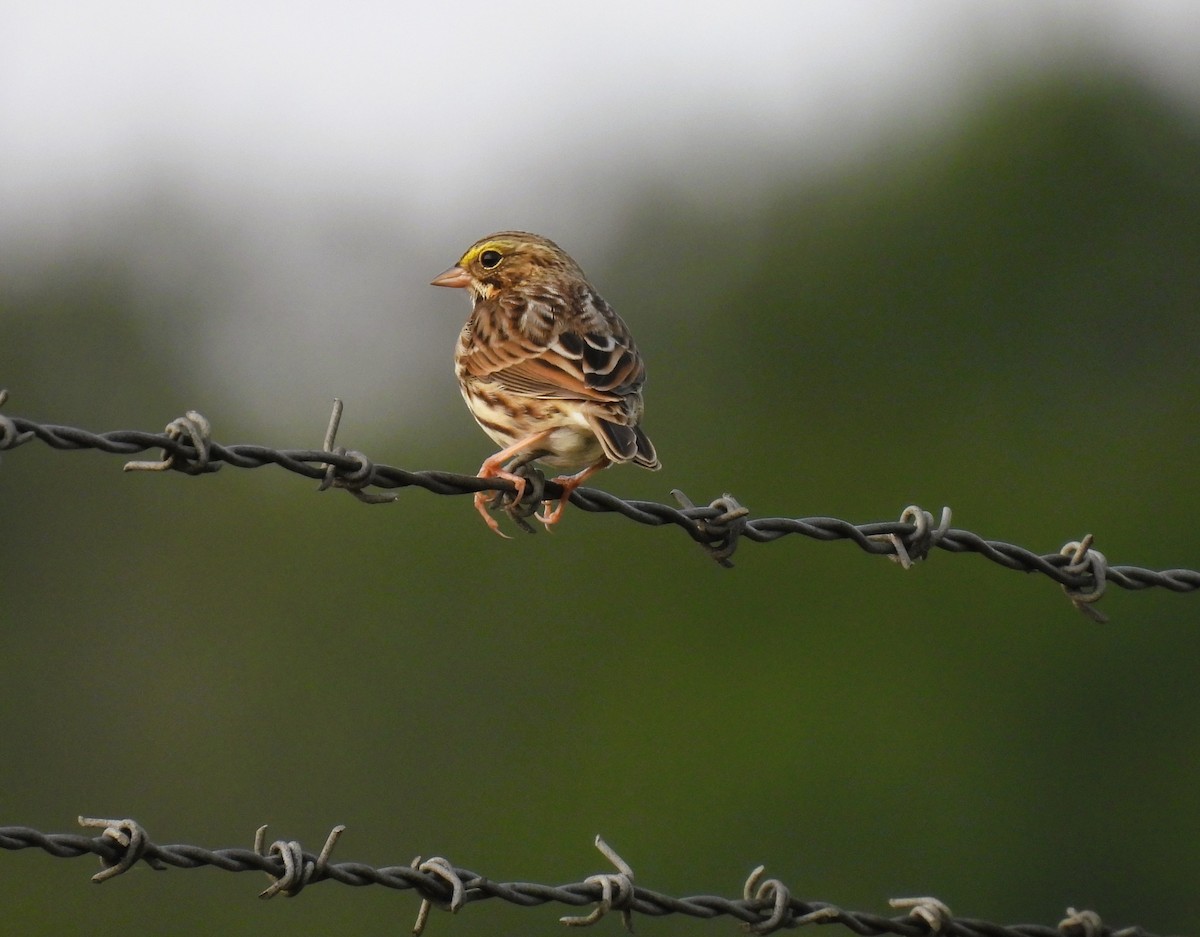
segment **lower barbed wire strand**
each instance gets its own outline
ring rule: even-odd
[[[1156,937],[1138,926],[1115,930],[1104,926],[1094,911],[1067,909],[1068,916],[1058,925],[1002,925],[976,919],[957,918],[936,898],[892,899],[893,907],[910,909],[908,914],[890,917],[870,912],[849,911],[827,902],[798,899],[778,880],[764,880],[757,890],[749,887],[763,879],[761,866],[752,873],[741,899],[712,895],[673,897],[633,883],[629,869],[628,893],[618,907],[625,914],[658,917],[675,914],[701,919],[732,917],[753,933],[763,934],[810,924],[839,924],[857,934],[925,937],[934,932],[955,937],[1073,937],[1086,931],[1123,937]],[[526,908],[555,903],[577,908],[601,902],[606,890],[601,879],[621,877],[608,872],[566,885],[495,881],[472,870],[454,867],[444,858],[415,864],[376,867],[360,862],[329,862],[332,846],[345,828],[335,827],[318,855],[303,850],[296,841],[287,841],[295,854],[292,865],[305,868],[303,881],[310,886],[329,880],[354,887],[373,885],[414,892],[423,900],[451,910],[493,898]],[[46,833],[27,826],[0,826],[0,850],[37,848],[58,859],[95,855],[115,874],[95,881],[109,881],[136,864],[187,869],[211,867],[230,872],[264,872],[277,881],[285,874],[285,863],[276,849],[263,854],[263,836],[256,836],[256,848],[209,849],[191,844],[158,845],[133,820],[107,821],[134,835],[118,835],[116,826],[95,837],[72,833]],[[137,856],[130,862],[125,849],[136,840]],[[272,892],[295,897],[301,888]],[[94,827],[102,821],[80,820]]]

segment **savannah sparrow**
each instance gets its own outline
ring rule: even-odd
[[[467,289],[474,307],[455,348],[455,367],[464,401],[481,427],[502,449],[481,464],[479,477],[508,479],[515,486],[517,501],[523,496],[527,480],[511,471],[536,459],[560,468],[584,466],[577,474],[555,478],[563,494],[553,511],[549,500],[537,518],[549,527],[559,520],[571,492],[597,471],[611,464],[631,461],[654,471],[661,467],[654,447],[639,425],[643,411],[644,364],[626,325],[591,285],[576,262],[550,240],[532,233],[505,231],[480,239],[450,268],[432,281],[432,285]],[[493,531],[502,533],[487,509],[494,493],[476,492],[475,507]]]

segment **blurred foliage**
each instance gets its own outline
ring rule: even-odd
[[[602,832],[652,888],[732,894],[759,861],[803,897],[882,911],[886,896],[935,893],[962,914],[1005,922],[1055,923],[1069,904],[1097,909],[1108,923],[1177,932],[1197,921],[1200,757],[1197,598],[1153,592],[1107,596],[1108,627],[1085,621],[1049,582],[946,553],[908,574],[843,544],[743,545],[734,572],[719,570],[680,534],[573,511],[556,533],[504,542],[486,533],[466,501],[407,491],[395,506],[368,508],[268,468],[199,478],[122,475],[113,457],[27,447],[0,460],[4,509],[0,784],[5,822],[68,830],[76,813],[137,817],[158,841],[247,846],[260,822],[317,850],[331,824],[349,824],[336,857],[385,864],[437,853],[496,878],[566,882],[604,869],[590,839]],[[634,327],[650,366],[648,425],[667,467],[659,475],[616,469],[598,481],[624,496],[663,499],[673,486],[705,501],[728,489],[757,513],[893,519],[908,502],[955,508],[955,524],[1047,552],[1090,530],[1113,562],[1168,567],[1200,564],[1194,538],[1200,223],[1200,123],[1128,82],[1064,77],[1007,87],[952,124],[814,182],[781,180],[765,214],[732,214],[640,192],[612,257],[584,265]],[[205,312],[185,283],[168,303],[181,332],[147,324],[145,292],[120,254],[91,251],[50,258],[0,284],[0,383],[13,391],[10,412],[97,429],[154,428],[203,401],[214,377],[190,370],[181,340]],[[96,891],[85,882],[92,868],[31,853],[4,855],[0,891],[12,933],[119,933],[396,932],[417,909],[415,899],[325,884],[297,901],[253,902],[260,881],[211,872],[135,872]],[[419,426],[378,423],[347,442],[393,464],[467,470],[488,451],[448,384]],[[556,909],[523,911],[487,904],[429,926],[457,934],[559,931]],[[639,923],[642,932],[685,935],[733,926],[674,919]],[[319,438],[228,439],[221,440],[311,446]]]

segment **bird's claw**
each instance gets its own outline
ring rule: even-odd
[[[554,502],[548,500],[543,503],[544,507],[543,511],[533,515],[545,526],[546,530],[552,532],[553,527],[562,517],[565,501],[558,501],[557,506],[552,511],[551,506]]]
[[[551,481],[562,488],[560,496],[556,500],[557,506],[552,510],[550,506],[556,502],[548,499],[544,503],[544,511],[535,515],[539,521],[541,521],[548,531],[559,522],[572,493],[581,483],[583,479],[576,476],[558,476]]]
[[[477,511],[491,530],[498,535],[505,539],[513,539],[503,532],[495,518],[490,513],[489,509],[499,504],[505,493],[501,491],[479,491],[474,494],[474,504]],[[481,472],[481,477],[497,477],[504,478],[512,482],[515,489],[512,496],[512,504],[519,504],[523,498],[527,487],[527,480],[522,476],[500,470],[486,476]]]

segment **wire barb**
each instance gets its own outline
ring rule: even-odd
[[[1058,925],[1058,930],[1066,937],[1101,937],[1105,931],[1103,923],[1098,913],[1090,910],[1078,910],[1068,906],[1067,915]]]
[[[23,432],[18,431],[16,424],[13,420],[0,412],[0,451],[17,447],[29,441],[34,436],[33,432],[28,430]],[[0,388],[0,408],[6,403],[9,395],[7,389]]]
[[[95,884],[100,884],[127,871],[140,860],[144,860],[155,870],[162,870],[166,867],[156,859],[145,855],[147,847],[150,841],[143,828],[133,819],[102,819],[80,816],[76,819],[81,827],[102,829],[101,837],[110,840],[122,849],[121,856],[114,862],[107,861],[106,857],[101,856],[103,870],[93,875],[91,879]]]
[[[329,859],[335,844],[347,828],[342,824],[333,827],[318,857],[314,860],[307,858],[299,842],[278,840],[264,850],[266,832],[269,826],[265,824],[256,829],[253,852],[265,858],[278,857],[283,863],[283,875],[276,876],[268,871],[268,877],[273,879],[272,883],[257,896],[262,899],[270,899],[281,893],[288,897],[295,897],[310,881],[318,881],[326,876]]]
[[[941,518],[937,526],[933,528],[933,516],[916,505],[910,505],[901,513],[899,524],[913,524],[912,533],[903,536],[896,533],[875,536],[871,539],[890,543],[895,551],[894,555],[888,555],[889,559],[898,564],[905,570],[911,569],[915,563],[926,559],[934,547],[938,545],[949,529],[951,520],[951,509],[947,506],[942,507]]]
[[[350,459],[357,463],[355,467],[349,469],[342,467],[335,461],[329,461],[317,491],[323,491],[333,487],[346,490],[359,500],[368,504],[381,504],[396,501],[398,494],[367,492],[362,490],[373,483],[374,465],[362,452],[334,446],[343,411],[343,400],[335,397],[323,444],[323,451],[339,458]]]
[[[420,855],[412,860],[411,867],[421,872],[435,875],[447,883],[451,889],[451,897],[449,902],[440,901],[436,903],[438,907],[453,914],[460,910],[465,900],[465,886],[458,872],[448,860],[439,856],[422,861]],[[418,912],[417,918],[412,930],[414,937],[419,937],[425,929],[430,911],[436,902],[428,897],[423,897]]]
[[[712,518],[704,516],[704,509],[698,512],[695,503],[680,489],[672,489],[670,493],[685,511],[696,513],[693,536],[704,550],[723,568],[733,568],[732,555],[736,549],[739,539],[745,531],[749,509],[743,506],[729,493],[725,493],[709,505],[707,512],[715,514]]]
[[[949,929],[953,922],[953,915],[949,907],[937,898],[931,897],[889,898],[889,904],[892,908],[909,910],[909,917],[923,921],[928,928],[930,933],[937,934]]]
[[[218,471],[220,464],[209,466],[211,443],[211,424],[199,411],[189,410],[185,415],[172,421],[166,426],[164,433],[171,442],[177,444],[186,436],[195,454],[190,460],[177,446],[164,448],[160,461],[129,461],[123,466],[123,471],[141,471],[158,472],[175,469],[190,475],[196,475]]]
[[[615,906],[620,912],[626,932],[633,933],[632,914],[630,903],[634,895],[634,873],[630,865],[617,854],[598,834],[594,841],[596,848],[618,869],[618,873],[602,873],[585,878],[584,885],[598,885],[601,890],[601,897],[595,908],[587,916],[560,916],[560,922],[568,926],[591,926]]]
[[[791,899],[789,890],[785,884],[778,880],[765,878],[765,866],[760,865],[751,872],[743,887],[743,900],[760,903],[767,902],[771,908],[771,914],[763,920],[753,923],[744,923],[743,928],[748,932],[759,935],[766,935],[784,927],[791,927],[795,925],[790,905]]]
[[[1095,622],[1106,623],[1110,619],[1092,605],[1103,596],[1106,586],[1107,560],[1104,554],[1091,548],[1095,536],[1089,533],[1080,541],[1070,541],[1061,548],[1060,555],[1070,557],[1070,562],[1064,567],[1066,571],[1084,578],[1083,584],[1075,586],[1062,585],[1063,590],[1071,601],[1075,608]]]

